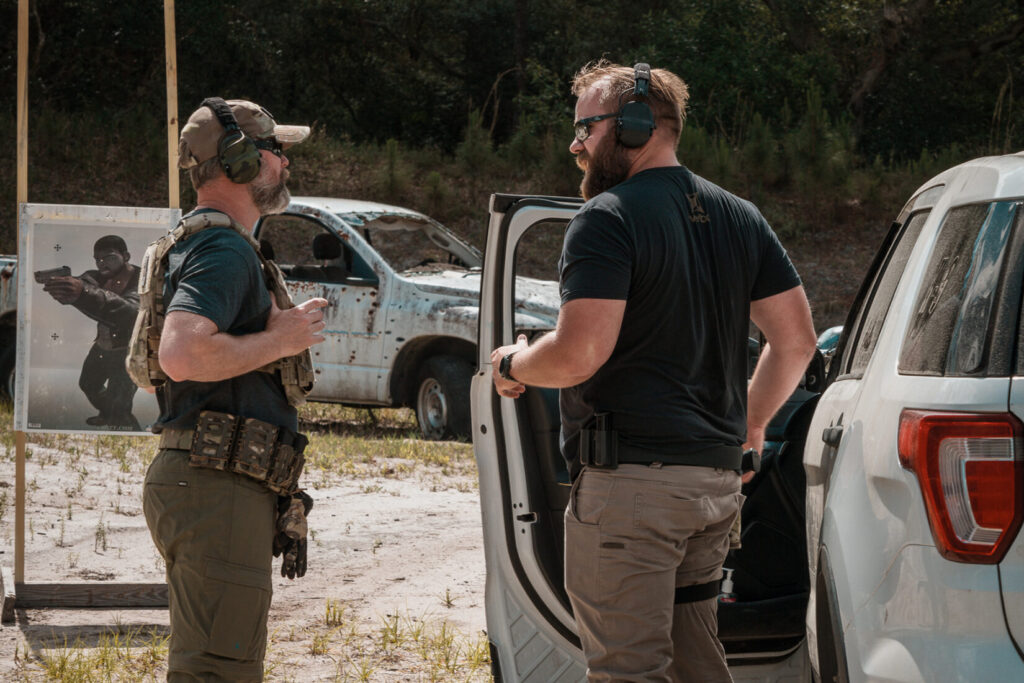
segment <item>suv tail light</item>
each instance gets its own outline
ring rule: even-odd
[[[939,552],[947,559],[970,563],[993,564],[1000,562],[1016,536],[1024,518],[1024,454],[1022,450],[1024,426],[1013,414],[936,413],[908,409],[901,412],[898,439],[899,460],[902,466],[914,472],[922,490],[929,522]]]

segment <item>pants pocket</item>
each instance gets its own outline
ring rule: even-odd
[[[601,531],[599,526],[581,523],[572,516],[566,514],[564,536],[565,544],[564,585],[574,605],[574,609],[578,609],[577,602],[581,600],[586,603],[592,602],[597,594],[600,559],[600,547]]]
[[[205,593],[215,606],[205,651],[215,655],[240,660],[262,660],[266,645],[266,629],[272,591],[271,575],[269,571],[207,558],[205,565]]]
[[[615,477],[586,468],[578,476],[570,492],[569,502],[566,516],[579,524],[596,527],[601,524],[603,514],[608,505],[615,486]]]

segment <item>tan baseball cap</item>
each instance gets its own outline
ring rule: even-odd
[[[218,155],[218,145],[226,130],[211,108],[204,105],[192,113],[181,132],[179,144],[179,167],[190,168]],[[306,139],[310,132],[309,126],[285,125],[277,124],[270,113],[264,108],[252,102],[244,100],[228,100],[227,104],[230,108],[240,128],[247,137],[258,139],[274,138],[285,149]]]

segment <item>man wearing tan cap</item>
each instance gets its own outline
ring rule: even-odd
[[[305,573],[305,517],[313,503],[298,487],[306,438],[297,433],[296,407],[313,384],[308,347],[322,341],[324,299],[312,299],[292,308],[276,265],[264,260],[250,234],[260,216],[281,212],[289,203],[287,148],[307,138],[309,127],[277,125],[268,111],[250,101],[210,98],[191,115],[180,136],[180,166],[188,169],[197,194],[197,205],[169,236],[152,244],[143,263],[139,318],[127,366],[138,384],[156,387],[161,414],[153,429],[161,435],[161,447],[146,476],[143,498],[145,516],[155,544],[166,563],[171,627],[167,680],[262,681],[272,583],[271,554],[283,553],[282,574],[294,578]]]

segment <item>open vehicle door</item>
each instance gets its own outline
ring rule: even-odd
[[[530,251],[538,240],[549,254],[558,252],[565,226],[582,204],[580,199],[497,195],[491,197],[490,218],[485,254],[478,344],[479,364],[472,386],[473,443],[478,464],[487,570],[486,607],[493,668],[496,681],[585,681],[585,667],[568,599],[563,586],[563,514],[569,495],[569,473],[558,446],[559,426],[557,391],[531,387],[517,400],[497,396],[492,384],[490,350],[513,342],[520,331],[514,306],[517,275],[537,276]],[[763,469],[745,488],[743,548],[729,554],[732,588],[719,604],[720,633],[735,680],[809,680],[803,625],[808,591],[804,528],[803,440],[821,381],[820,371],[814,381],[798,391],[769,428]]]

